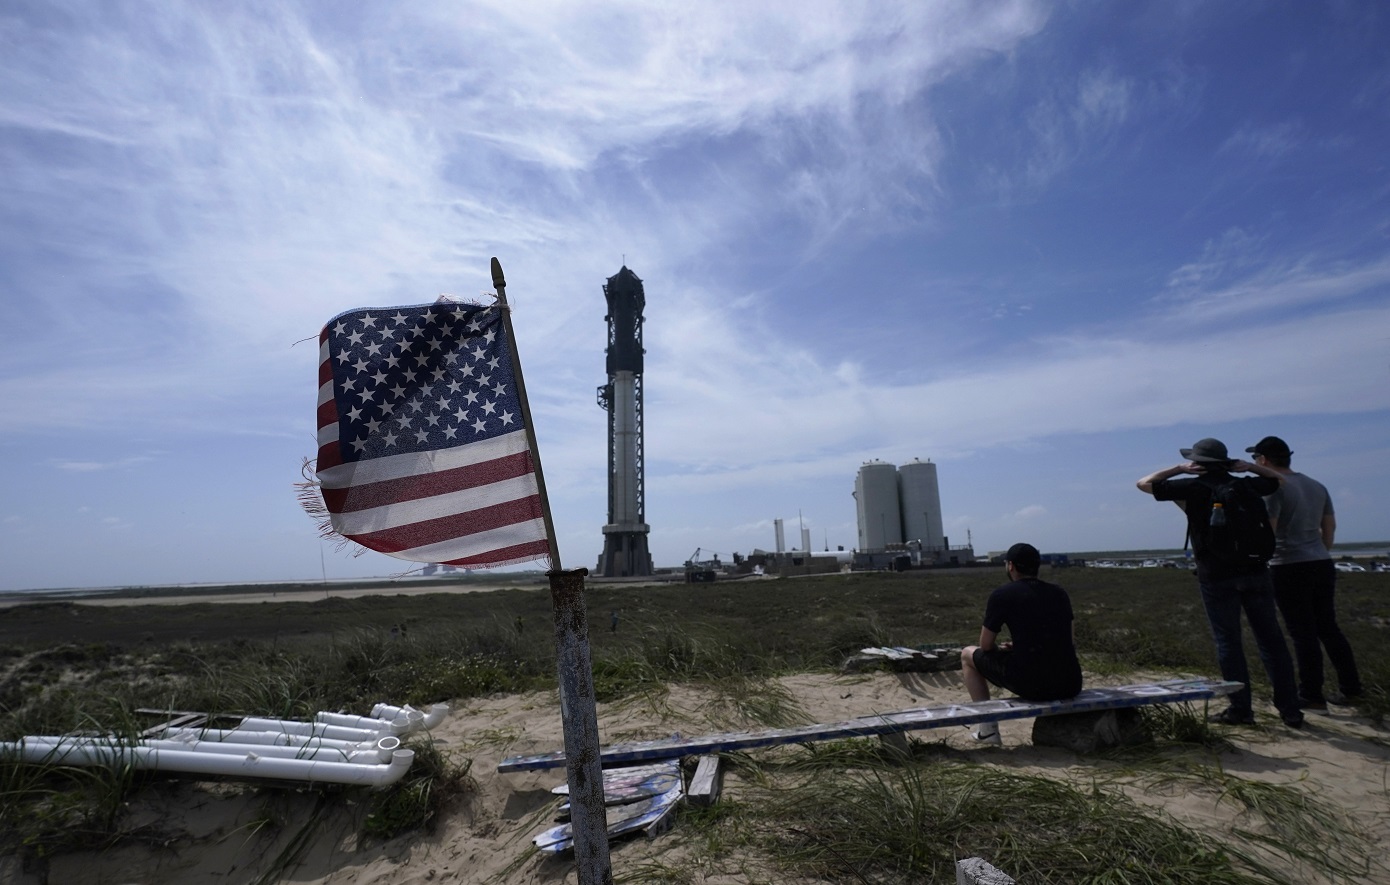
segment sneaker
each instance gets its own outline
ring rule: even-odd
[[[1352,706],[1356,700],[1361,696],[1361,692],[1346,692],[1334,691],[1328,691],[1326,696],[1328,703],[1334,704],[1340,706]]]
[[[1326,701],[1312,700],[1304,698],[1300,698],[1299,706],[1302,710],[1315,713],[1324,714],[1328,714],[1329,710]]]
[[[997,727],[993,731],[985,732],[979,729],[971,731],[971,735],[974,740],[982,745],[991,746],[1002,746],[1002,739]]]
[[[1237,711],[1234,707],[1229,707],[1224,710],[1208,717],[1208,721],[1215,723],[1229,725],[1255,725],[1254,713]]]
[[[1305,719],[1302,713],[1298,713],[1285,715],[1281,713],[1281,718],[1285,725],[1291,728],[1298,729],[1302,729],[1305,725]]]

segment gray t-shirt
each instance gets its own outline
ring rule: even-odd
[[[1276,539],[1276,551],[1269,565],[1278,565],[1317,560],[1330,559],[1331,555],[1322,542],[1321,526],[1323,517],[1335,513],[1328,490],[1319,482],[1303,474],[1291,473],[1284,476],[1284,482],[1279,490],[1264,499],[1270,517],[1277,520]]]

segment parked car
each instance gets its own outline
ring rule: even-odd
[[[1343,572],[1366,572],[1366,568],[1357,563],[1346,561],[1336,561],[1335,566],[1336,570]]]
[[[1390,562],[1378,562],[1373,565],[1372,571],[1377,572],[1390,572]]]

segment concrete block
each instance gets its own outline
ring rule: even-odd
[[[9,855],[0,858],[0,882],[9,885],[41,885],[49,880],[46,873],[38,869],[30,870],[26,868],[22,858],[18,855]],[[46,861],[39,861],[36,866],[46,867]]]
[[[1132,746],[1150,741],[1153,737],[1144,726],[1141,714],[1133,707],[1108,710],[1041,716],[1034,720],[1032,736],[1033,745],[1064,748],[1077,753],[1089,753],[1122,746]]]
[[[957,861],[956,867],[957,877],[957,885],[1015,885],[1014,879],[978,857],[973,857]]]

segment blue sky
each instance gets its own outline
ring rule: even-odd
[[[404,565],[373,552],[354,559],[323,544],[293,495],[302,459],[313,454],[317,348],[309,339],[343,309],[476,297],[489,288],[488,257],[502,259],[565,567],[594,566],[606,517],[606,424],[593,393],[605,381],[602,283],[625,263],[645,281],[647,515],[657,565],[680,564],[695,548],[726,553],[774,546],[772,520],[806,521],[816,547],[855,544],[853,478],[866,459],[937,461],[947,534],[986,552],[1025,539],[1048,551],[1182,546],[1179,514],[1137,493],[1133,482],[1208,434],[1241,449],[1272,432],[1291,442],[1295,465],[1330,486],[1344,541],[1390,538],[1390,25],[1383,3],[876,3],[421,2],[351,9],[328,3],[199,4],[8,2],[0,9],[0,284],[6,345],[0,357],[0,589],[387,575]]]

